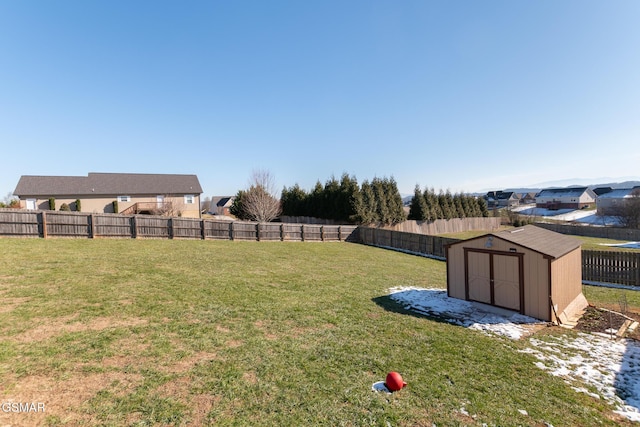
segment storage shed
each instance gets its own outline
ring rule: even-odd
[[[512,310],[534,318],[561,324],[574,322],[588,304],[582,292],[581,243],[577,239],[531,225],[520,228],[497,232],[450,244],[446,248],[447,270],[447,290],[450,297],[479,302]]]

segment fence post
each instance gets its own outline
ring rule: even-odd
[[[200,222],[201,228],[201,236],[202,240],[205,240],[206,238],[205,224],[205,220],[203,219],[202,218]]]
[[[301,241],[305,242],[304,233],[304,224],[302,224],[301,227]]]
[[[256,241],[260,242],[260,223],[258,222],[255,227],[256,227]]]
[[[168,220],[168,237],[169,239],[173,239],[174,232],[173,227],[173,220],[174,219],[170,218]]]
[[[42,230],[42,237],[46,239],[47,237],[47,233],[46,216],[46,212],[44,211],[41,212]]]
[[[640,286],[640,254],[636,253],[635,256],[636,259],[635,260],[636,267],[635,272],[635,284],[636,286]]]
[[[321,225],[320,228],[321,241],[324,241],[325,240],[324,235],[324,225]]]
[[[234,221],[230,221],[229,224],[229,240],[233,241],[234,239]]]
[[[88,218],[90,222],[90,238],[95,238],[95,220],[93,212]]]
[[[339,225],[338,228],[338,241],[342,241],[343,240],[342,237],[342,226]]]
[[[131,223],[130,221],[131,226],[132,238],[137,239],[138,237],[138,225],[137,216],[134,214],[131,218]]]
[[[284,231],[284,223],[281,223],[280,226],[280,240],[283,241],[284,241],[285,232]]]

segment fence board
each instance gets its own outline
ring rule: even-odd
[[[322,241],[322,226],[320,225],[303,224],[302,228],[303,238],[304,241]]]
[[[0,222],[0,236],[39,237],[41,236],[40,222],[38,212],[28,211],[22,211],[14,209],[0,209],[0,215],[2,219]]]
[[[302,241],[302,224],[298,224],[282,223],[282,235],[283,241]]]
[[[202,239],[202,224],[201,220],[189,218],[172,218],[172,234],[173,238],[194,239]]]
[[[61,237],[88,238],[90,235],[90,223],[89,214],[66,212],[55,212],[53,211],[46,214],[47,228],[47,236],[52,237]]]
[[[172,218],[152,216],[135,215],[136,229],[136,237],[141,238],[168,238],[172,237],[171,232]]]
[[[282,236],[281,231],[281,224],[275,223],[262,223],[258,225],[259,232],[258,236],[258,240],[263,241],[280,241]]]
[[[129,216],[116,215],[112,214],[94,214],[91,216],[93,233],[93,237],[124,238],[129,238],[134,237],[134,233],[132,230],[132,225],[133,217]]]
[[[204,238],[214,239],[219,240],[231,240],[231,228],[234,222],[230,221],[220,221],[204,220]]]
[[[632,252],[594,251],[582,250],[582,276],[583,280],[590,281],[620,284],[634,286],[640,286],[640,253]]]
[[[257,232],[256,223],[234,222],[232,224],[232,240],[257,240]]]

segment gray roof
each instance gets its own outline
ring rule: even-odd
[[[202,194],[202,189],[196,175],[159,174],[99,173],[89,173],[87,177],[81,176],[32,176],[26,175],[21,177],[14,192],[18,196],[42,196],[46,197],[61,196],[104,195],[108,196],[119,195],[160,195],[183,194]]]
[[[635,187],[623,189],[613,189],[606,193],[598,195],[598,199],[605,199],[612,198],[616,199],[629,198],[633,197],[633,194],[636,194],[639,189],[640,191],[640,186]]]
[[[537,197],[549,197],[553,196],[564,197],[579,197],[586,192],[593,192],[587,188],[589,187],[571,187],[567,188],[557,188],[543,189],[538,193]]]
[[[575,238],[561,234],[532,225],[527,225],[523,227],[490,234],[499,238],[516,244],[554,258],[558,258],[568,253],[581,246],[581,241]]]

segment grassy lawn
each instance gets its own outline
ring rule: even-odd
[[[605,403],[575,391],[561,379],[534,367],[535,357],[518,351],[527,346],[526,340],[513,341],[403,312],[386,297],[389,286],[446,287],[445,263],[356,244],[153,240],[0,239],[0,369],[2,402],[44,402],[46,413],[17,414],[0,412],[0,425],[161,425],[377,425],[381,426],[514,425],[624,425]],[[401,373],[409,387],[390,395],[371,391],[373,382],[382,381],[392,369]],[[548,328],[545,333],[570,333]]]

